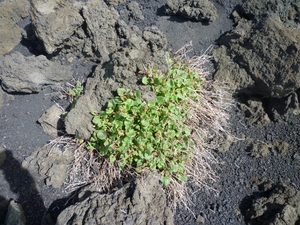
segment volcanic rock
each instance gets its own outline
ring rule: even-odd
[[[76,224],[123,224],[146,225],[158,224],[159,225],[170,225],[174,224],[173,219],[173,215],[170,209],[166,205],[166,198],[159,182],[159,177],[156,175],[149,175],[145,178],[138,179],[127,184],[122,188],[112,194],[102,194],[92,191],[89,189],[81,191],[78,196],[78,201],[61,212],[56,221],[56,225],[63,224],[75,225]]]
[[[49,61],[46,57],[42,55],[38,56],[31,56],[27,57],[23,56],[20,52],[13,52],[15,53],[8,54],[4,56],[0,56],[0,65],[1,71],[0,76],[1,84],[3,89],[8,92],[31,93],[35,93],[41,91],[42,87],[46,85],[51,85],[56,84],[59,82],[67,81],[72,79],[72,71],[70,66],[63,66],[56,62]]]

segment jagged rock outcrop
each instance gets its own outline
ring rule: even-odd
[[[218,13],[216,8],[212,3],[207,0],[187,0],[183,1],[179,0],[167,0],[165,7],[166,14],[171,15],[178,15],[186,18],[191,19],[198,21],[205,21],[212,22],[216,20],[218,16]]]
[[[265,184],[262,188],[262,192],[257,196],[252,201],[248,208],[244,209],[243,213],[245,217],[247,224],[275,225],[280,225],[284,224],[295,225],[299,223],[300,219],[300,191],[282,184],[273,185],[271,184]]]
[[[218,40],[219,47],[214,49],[212,53],[214,57],[216,70],[214,76],[215,79],[228,84],[228,86],[236,96],[242,97],[249,96],[240,104],[240,108],[244,111],[248,122],[262,126],[268,124],[270,120],[279,121],[286,119],[290,113],[298,114],[299,110],[299,105],[298,94],[300,86],[300,30],[294,26],[290,26],[287,22],[292,20],[285,17],[281,5],[285,4],[294,8],[295,10],[299,8],[291,1],[268,1],[270,5],[265,2],[259,2],[254,0],[244,2],[238,10],[232,13],[236,23],[235,28],[221,36]],[[297,22],[296,16],[293,21]],[[268,7],[263,11],[264,7]]]
[[[60,188],[68,176],[68,166],[74,159],[74,154],[72,149],[62,149],[57,146],[47,145],[36,149],[30,156],[26,157],[22,163],[22,168],[23,168],[34,174],[39,174],[40,178],[45,180],[46,185],[50,185],[55,188]]]
[[[264,1],[256,0],[246,0],[242,5],[242,12],[245,16],[249,18],[253,18],[261,15],[267,13],[275,13],[280,17],[281,21],[285,23],[288,26],[297,27],[300,23],[300,2],[297,0],[268,0]]]
[[[78,224],[123,224],[146,225],[151,225],[155,224],[160,225],[173,225],[173,215],[170,209],[166,205],[166,199],[157,175],[149,175],[145,178],[138,179],[127,184],[122,188],[112,194],[102,194],[94,192],[89,189],[84,190],[79,193],[77,202],[73,205],[63,210],[57,218],[56,225],[65,224],[73,225]]]
[[[51,0],[43,1],[45,0],[31,0],[31,19],[35,29],[35,35],[42,41],[46,51],[49,55],[53,53],[64,46],[65,42],[72,36],[76,29],[80,27],[83,23],[83,19],[80,14],[80,7],[76,4],[72,3],[71,1]]]
[[[217,79],[228,80],[244,80],[244,88],[239,81],[236,91],[241,92],[262,95],[260,96],[279,98],[284,97],[296,91],[300,86],[300,70],[299,66],[300,62],[300,30],[293,28],[289,28],[284,25],[278,16],[272,14],[261,17],[257,22],[253,21],[242,21],[230,32],[222,36],[218,41],[219,45],[227,47],[224,50],[224,47],[215,50],[213,54],[218,62],[224,61],[226,63],[218,64],[215,76]],[[225,74],[230,77],[225,77],[223,71],[229,71]],[[231,60],[228,59],[228,55]],[[236,72],[240,72],[238,75]]]
[[[0,75],[1,85],[4,90],[8,92],[33,93],[41,91],[42,87],[46,85],[51,85],[55,84],[72,79],[73,72],[70,66],[63,66],[56,62],[49,61],[46,57],[42,55],[38,56],[32,56],[26,57],[18,52],[13,52],[15,53],[8,54],[4,56],[0,56],[0,61],[1,73]]]

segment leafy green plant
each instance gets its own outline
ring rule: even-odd
[[[120,167],[129,169],[134,168],[138,173],[147,168],[156,169],[160,171],[162,183],[166,186],[170,183],[172,176],[181,181],[187,181],[186,166],[189,162],[194,143],[191,137],[192,129],[187,126],[186,122],[189,110],[189,100],[197,98],[194,90],[201,89],[202,80],[199,76],[197,72],[178,60],[169,58],[170,70],[167,74],[162,74],[158,69],[149,69],[142,81],[145,84],[151,86],[156,95],[155,101],[146,102],[142,100],[141,93],[121,88],[117,90],[117,96],[109,101],[106,110],[99,113],[92,111],[95,130],[87,145],[88,150],[98,150],[101,156],[109,158],[110,162],[117,162]]]
[[[72,107],[74,107],[78,99],[81,95],[83,92],[84,88],[81,82],[77,80],[75,86],[73,88],[69,89],[69,94],[71,97],[72,101],[71,105],[72,103]]]

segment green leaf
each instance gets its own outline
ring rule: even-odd
[[[156,99],[157,104],[162,105],[165,103],[165,98],[162,96],[157,96]]]
[[[185,175],[181,174],[177,174],[176,176],[180,181],[187,182],[188,181],[188,177]]]
[[[126,166],[126,161],[120,161],[119,164],[120,167],[123,168]]]
[[[148,120],[142,119],[141,121],[141,125],[145,127],[145,128],[149,127],[150,124]]]
[[[132,139],[133,138],[135,137],[136,133],[134,130],[135,129],[131,129],[126,132],[126,136]]]
[[[92,121],[93,124],[97,125],[101,122],[101,118],[99,116],[95,116]]]
[[[118,88],[117,91],[118,95],[120,96],[124,95],[125,92],[126,94],[126,89],[122,88]]]
[[[149,81],[148,79],[149,78],[144,76],[142,79],[142,83],[146,85],[147,85]]]
[[[133,100],[129,98],[130,99],[127,99],[124,103],[125,107],[129,109],[130,108],[133,106],[134,106],[134,101]]]
[[[96,137],[100,139],[100,140],[104,140],[107,136],[106,132],[102,130],[97,130],[96,133]]]
[[[165,175],[161,175],[161,178],[160,178],[163,185],[166,187],[170,184],[171,180],[171,177],[168,175],[169,176]]]
[[[114,110],[111,108],[107,108],[106,111],[107,114],[110,115],[114,113]]]
[[[109,159],[111,163],[115,162],[116,161],[116,157],[114,155],[110,155]]]
[[[88,143],[86,146],[87,150],[91,150],[95,149],[91,143]]]
[[[91,110],[91,115],[96,116],[98,115],[97,111],[93,110],[92,112]]]

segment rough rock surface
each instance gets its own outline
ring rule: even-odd
[[[28,15],[30,6],[29,1],[25,0],[7,0],[0,3],[0,55],[7,53],[13,49],[21,40],[22,36],[25,32],[17,23],[22,17],[26,17]]]
[[[105,2],[109,5],[117,5],[126,1],[127,0],[105,0]]]
[[[1,85],[4,90],[8,92],[31,93],[38,92],[46,85],[56,84],[60,82],[71,80],[73,73],[70,66],[63,66],[56,62],[49,61],[46,57],[42,55],[38,56],[34,56],[24,57],[20,52],[16,52],[4,56],[0,56],[0,63],[1,73],[0,75]]]
[[[133,1],[131,2],[129,2],[126,8],[126,11],[125,9],[120,11],[120,15],[124,18],[129,18],[130,21],[134,21],[135,23],[144,20],[143,12],[142,12],[138,3],[139,2]]]
[[[91,37],[91,45],[94,52],[101,60],[108,63],[97,66],[91,78],[87,79],[84,95],[79,98],[74,109],[73,108],[67,116],[65,122],[67,134],[76,134],[88,140],[93,130],[91,122],[92,117],[91,111],[100,111],[109,99],[113,97],[113,92],[121,87],[143,92],[144,99],[150,99],[153,94],[148,86],[140,85],[141,76],[137,76],[137,73],[142,70],[151,63],[159,67],[166,72],[167,68],[167,62],[165,53],[166,45],[166,38],[156,27],[146,27],[143,32],[138,28],[134,26],[129,26],[122,20],[118,20],[118,13],[113,9],[109,9],[103,1],[98,1],[90,0],[83,12],[84,17],[87,24],[87,29]],[[103,26],[103,29],[96,29]]]
[[[22,29],[12,21],[10,19],[2,18],[1,16],[0,21],[0,55],[2,55],[10,51],[21,41],[23,29]],[[5,40],[9,40],[8,42]]]
[[[86,52],[91,55],[94,54],[99,58],[100,58],[102,62],[107,62],[109,59],[109,55],[116,50],[118,46],[118,42],[117,35],[115,28],[119,15],[114,8],[109,8],[104,1],[98,1],[92,0],[87,2],[87,3],[83,8],[82,13],[86,23],[88,35],[92,38],[89,39],[90,43],[86,42],[86,45],[90,45],[90,50],[93,52]],[[84,48],[87,49],[87,47]]]
[[[300,30],[293,28],[287,28],[276,14],[261,16],[258,21],[247,21],[241,20],[239,24],[230,32],[222,36],[218,41],[219,45],[227,46],[225,51],[224,47],[215,50],[214,55],[218,62],[225,61],[225,64],[218,63],[218,71],[214,77],[226,80],[232,79],[234,82],[238,76],[248,76],[244,78],[238,78],[245,81],[243,87],[237,87],[238,91],[242,93],[248,93],[257,94],[266,97],[270,97],[279,98],[284,97],[297,90],[300,86],[300,44]],[[226,73],[229,77],[221,77],[225,74],[221,71],[231,71]],[[228,54],[232,61],[225,60]],[[225,59],[221,59],[222,52]],[[242,72],[238,75],[234,72]]]
[[[82,25],[83,19],[79,12],[79,8],[74,4],[69,1],[51,0],[46,1],[42,0],[32,0],[31,3],[31,17],[32,23],[35,28],[35,33],[38,38],[42,40],[46,51],[48,54],[52,54],[54,52],[59,48],[63,47],[65,41],[69,39],[76,29]]]
[[[278,184],[276,185],[267,183],[262,186],[262,192],[255,196],[251,203],[247,208],[246,206],[243,213],[247,224],[275,225],[284,225],[282,224],[290,225],[294,225],[299,224],[300,220],[300,191],[282,184]]]
[[[285,155],[289,147],[289,144],[286,142],[278,140],[274,140],[273,142],[261,142],[255,143],[254,139],[249,142],[252,143],[248,146],[247,151],[251,152],[251,156],[259,158],[260,157],[265,157],[271,153],[275,155]]]
[[[249,18],[254,18],[254,17],[262,15],[264,13],[271,13],[269,12],[277,13],[282,21],[288,26],[298,27],[300,24],[300,2],[297,0],[268,0],[264,1],[256,0],[247,0],[242,4],[243,14]]]
[[[2,107],[3,103],[3,98],[4,94],[2,89],[0,89],[0,109]]]
[[[286,97],[280,99],[276,98],[272,98],[267,100],[266,105],[267,105],[266,110],[270,117],[273,121],[278,121],[287,120],[288,116],[288,115],[293,114],[297,115],[300,113],[299,100],[300,95],[296,95],[298,94],[294,92],[292,93]]]
[[[47,145],[40,148],[38,148],[29,156],[22,162],[22,167],[35,174],[39,174],[42,179],[45,179],[46,185],[50,185],[55,188],[60,188],[64,182],[68,175],[67,167],[73,160],[73,152],[69,149],[61,150],[60,147]]]
[[[186,1],[178,0],[167,0],[165,7],[166,14],[171,15],[177,15],[182,16],[186,18],[191,19],[198,21],[207,21],[211,22],[215,21],[218,15],[217,10],[213,4],[207,0],[184,0]]]
[[[146,178],[137,180],[127,184],[121,189],[112,194],[101,194],[87,190],[79,193],[78,200],[74,205],[70,206],[61,212],[57,219],[56,225],[65,224],[73,225],[78,224],[118,224],[151,225],[155,224],[160,225],[173,225],[173,214],[168,207],[167,209],[165,195],[159,183],[159,177],[156,175],[148,175]]]
[[[52,106],[44,112],[44,114],[40,117],[38,121],[41,125],[45,133],[46,133],[54,137],[57,137],[61,131],[62,134],[63,124],[64,126],[61,116],[63,112],[61,108],[57,107],[59,106],[55,104]]]
[[[247,102],[241,103],[239,105],[240,108],[244,111],[245,115],[246,124],[249,126],[253,126],[254,125],[260,127],[261,127],[265,126],[271,122],[271,121],[268,115],[265,111],[263,105],[261,101],[253,99],[254,100],[248,100]]]
[[[8,213],[7,211],[6,219],[4,223],[4,225],[25,225],[26,223],[26,219],[24,215],[24,210],[23,212],[22,206],[13,200],[11,201],[10,202],[8,208]]]

